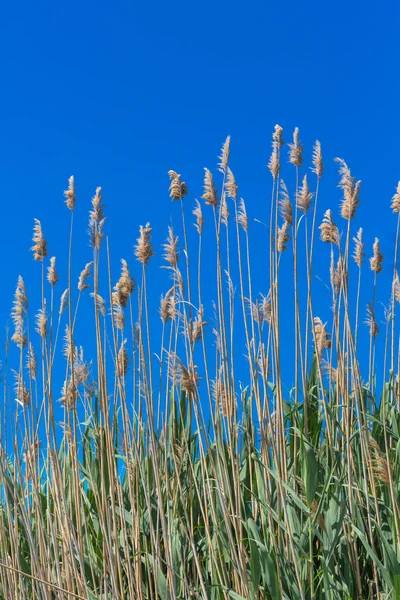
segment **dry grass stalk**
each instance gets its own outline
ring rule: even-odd
[[[202,337],[203,329],[208,323],[203,320],[204,311],[201,305],[195,318],[191,325],[188,325],[189,329],[186,333],[187,333],[190,340],[193,344],[197,343]]]
[[[174,295],[175,285],[168,290],[164,296],[161,296],[160,305],[160,316],[163,323],[166,324],[170,320],[175,320],[176,316],[176,304]]]

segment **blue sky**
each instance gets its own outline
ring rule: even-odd
[[[41,220],[51,255],[56,255],[65,282],[69,216],[61,196],[70,175],[75,175],[77,187],[75,277],[91,256],[86,236],[88,205],[97,185],[102,185],[115,275],[121,256],[134,263],[132,251],[139,225],[151,221],[156,248],[160,246],[172,217],[179,227],[179,209],[168,200],[168,169],[180,172],[189,186],[188,214],[194,198],[201,196],[203,166],[216,171],[217,156],[227,134],[232,136],[231,163],[251,217],[267,220],[271,179],[265,166],[269,158],[271,133],[276,122],[283,125],[287,142],[298,125],[308,159],[315,139],[322,142],[326,171],[322,186],[320,216],[327,207],[336,211],[340,200],[334,156],[342,156],[363,184],[356,226],[364,226],[368,253],[376,234],[391,266],[396,222],[388,207],[400,174],[397,141],[400,137],[400,120],[398,116],[399,80],[398,10],[393,2],[244,2],[93,2],[24,1],[4,3],[1,9],[0,40],[2,82],[0,98],[1,131],[0,160],[2,175],[2,290],[0,297],[0,328],[7,320],[17,277],[21,272],[31,292],[40,273],[29,252],[34,217]],[[266,234],[261,225],[251,222],[258,290],[262,290],[263,251]],[[159,274],[160,256],[152,267],[151,290],[156,303],[169,284],[165,273]],[[390,283],[389,267],[381,277],[382,285]],[[39,302],[32,290],[33,306]]]

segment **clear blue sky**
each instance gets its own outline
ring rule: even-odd
[[[333,157],[342,156],[363,184],[357,225],[365,227],[368,252],[375,235],[381,238],[383,254],[391,256],[396,225],[388,206],[400,173],[398,142],[400,138],[399,99],[399,11],[393,2],[232,2],[200,2],[78,1],[58,2],[3,2],[0,24],[1,88],[1,130],[0,161],[2,176],[2,234],[0,238],[2,262],[2,293],[0,297],[0,325],[6,322],[18,273],[24,275],[29,291],[40,271],[29,252],[34,217],[41,219],[51,255],[56,255],[65,280],[69,214],[63,203],[62,193],[71,174],[75,175],[78,198],[76,212],[76,276],[90,257],[86,234],[88,207],[96,186],[102,185],[114,264],[122,257],[133,263],[132,247],[140,224],[151,221],[156,246],[162,243],[172,216],[179,223],[178,207],[169,202],[167,171],[172,168],[182,174],[189,187],[188,207],[201,192],[204,165],[214,170],[220,147],[228,133],[232,136],[231,164],[247,204],[249,216],[267,220],[270,176],[265,166],[270,154],[270,137],[275,122],[283,125],[287,142],[294,127],[298,125],[309,157],[315,138],[322,142],[326,168],[322,189],[320,217],[327,207],[336,208],[340,199]],[[156,300],[169,283],[160,279],[159,261],[152,266]],[[252,224],[253,240],[262,227]]]

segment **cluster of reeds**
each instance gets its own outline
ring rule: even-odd
[[[289,146],[287,164],[282,127],[274,127],[270,161],[271,197],[264,202],[270,218],[263,262],[251,256],[251,222],[229,163],[230,137],[224,142],[218,164],[218,179],[206,168],[202,198],[193,205],[181,175],[171,169],[169,196],[180,208],[175,228],[169,227],[161,258],[154,257],[151,224],[141,225],[131,261],[122,260],[119,277],[112,273],[101,187],[96,190],[89,215],[89,233],[93,256],[75,283],[72,265],[75,210],[85,210],[71,177],[64,197],[71,216],[67,289],[61,291],[55,257],[48,258],[48,247],[41,223],[35,219],[32,253],[41,268],[41,304],[33,316],[23,278],[19,276],[12,311],[13,331],[7,343],[3,374],[4,402],[1,424],[0,467],[2,490],[0,506],[0,597],[6,599],[220,599],[400,599],[400,416],[400,357],[395,316],[400,293],[397,265],[399,220],[397,226],[391,289],[384,332],[379,333],[376,296],[384,260],[376,238],[367,264],[362,229],[352,226],[360,200],[360,184],[344,160],[338,159],[340,196],[336,207],[318,207],[323,166],[321,143],[315,142],[309,169],[303,165],[304,151],[296,128]],[[161,297],[158,316],[149,311],[148,272],[155,260],[170,273],[170,284]],[[315,247],[326,245],[329,300],[315,288]],[[282,289],[293,298],[292,337],[282,335]],[[79,323],[81,313],[93,323],[94,339],[83,339]],[[359,333],[363,318],[369,330],[369,348],[360,347]],[[265,289],[254,290],[254,269],[265,270]],[[400,183],[390,207],[400,217]],[[370,286],[368,306],[361,307],[362,285]],[[376,348],[378,333],[385,338],[382,362]],[[154,348],[154,330],[159,330],[160,348]],[[207,268],[203,269],[204,242],[208,247]],[[214,264],[209,260],[210,246],[215,248]]]

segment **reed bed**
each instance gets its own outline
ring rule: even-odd
[[[76,194],[73,176],[65,193],[66,213],[70,218],[67,289],[61,291],[56,259],[50,256],[41,222],[35,219],[32,254],[39,266],[40,310],[32,309],[22,276],[18,279],[12,311],[13,328],[7,341],[3,370],[3,413],[1,421],[0,597],[6,599],[184,599],[400,599],[400,442],[399,334],[395,319],[400,290],[397,264],[400,203],[400,183],[390,206],[397,217],[397,231],[384,328],[379,334],[377,291],[384,262],[378,238],[366,257],[362,229],[354,226],[361,186],[344,160],[337,159],[339,189],[336,206],[318,206],[323,172],[322,146],[317,141],[307,167],[297,128],[290,143],[284,146],[282,127],[275,126],[270,159],[271,191],[263,209],[269,216],[263,262],[251,255],[253,228],[229,162],[230,138],[224,143],[215,174],[205,168],[201,200],[192,201],[180,173],[168,172],[175,226],[168,229],[165,244],[155,257],[150,223],[140,226],[133,255],[122,261],[120,274],[112,273],[102,190],[97,188],[90,207],[88,230],[93,257],[74,280],[74,213],[87,205]],[[150,310],[148,268],[155,260],[168,271],[171,283],[162,293],[158,315]],[[315,254],[326,251],[326,296],[316,288]],[[255,290],[255,271],[262,267],[265,287]],[[93,336],[88,340],[79,317],[91,321]],[[281,291],[291,298],[293,312],[288,314]],[[360,329],[368,332],[368,344],[360,343]],[[369,304],[364,306],[362,289],[367,288]],[[291,323],[289,337],[282,319]]]

